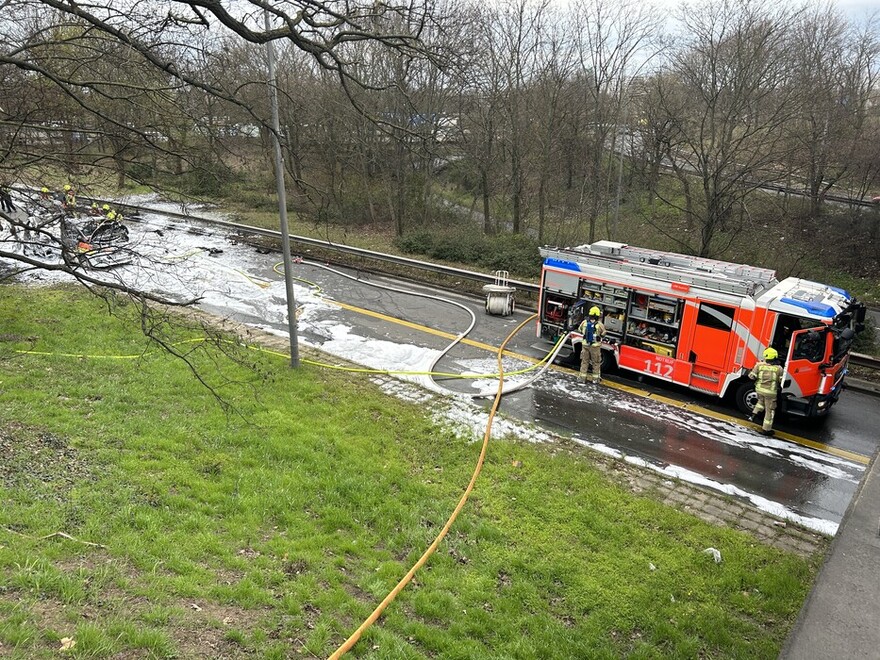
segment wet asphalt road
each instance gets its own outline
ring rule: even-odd
[[[552,370],[531,387],[504,397],[502,413],[575,439],[613,449],[697,482],[706,479],[711,486],[741,497],[781,504],[802,516],[840,522],[863,474],[863,465],[779,439],[767,440],[747,426],[713,418],[614,389],[577,383],[573,372]],[[358,283],[303,263],[294,267],[298,276],[320,283],[326,295],[341,302],[415,324],[457,335],[467,327],[471,318],[461,309],[443,303],[373,288],[368,282],[379,282],[456,298],[474,311],[478,324],[467,338],[496,348],[529,313],[521,313],[505,318],[484,314],[484,301],[364,274]],[[777,430],[870,458],[876,450],[880,425],[880,400],[855,392],[845,392],[827,419],[819,423],[778,420]],[[361,335],[440,350],[451,340],[346,309],[337,313]],[[495,354],[484,348],[467,345],[455,347],[437,366],[438,372],[494,371]],[[618,374],[609,380],[708,408],[738,418],[740,413],[711,398]],[[535,357],[544,355],[535,336],[535,322],[528,323],[507,346],[510,351]],[[475,391],[470,381],[448,380],[438,382],[446,388],[471,394]],[[255,271],[265,277],[278,277],[267,263]],[[303,338],[318,346],[323,338],[309,337],[307,331]]]

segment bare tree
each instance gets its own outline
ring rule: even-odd
[[[352,101],[356,91],[370,86],[356,74],[358,47],[366,43],[404,57],[440,63],[439,50],[421,38],[437,23],[432,3],[328,3],[311,0],[271,3],[259,1],[226,3],[210,0],[158,2],[142,0],[75,3],[64,0],[8,0],[2,3],[3,20],[0,24],[0,80],[5,81],[0,117],[0,172],[5,180],[17,180],[39,188],[46,176],[70,175],[105,167],[114,172],[120,184],[146,152],[158,153],[177,171],[223,165],[215,156],[228,142],[215,139],[243,117],[268,130],[262,111],[243,91],[252,89],[255,82],[224,74],[242,71],[230,53],[229,45],[238,41],[258,46],[271,41],[284,42],[309,58],[315,67],[335,78],[336,84]],[[9,234],[0,248],[0,259],[11,266],[8,275],[30,269],[63,272],[90,290],[128,296],[142,304],[142,327],[151,337],[182,358],[185,354],[163,339],[152,307],[157,304],[188,305],[196,300],[182,301],[148,291],[91,262],[81,260],[77,241],[70,242],[72,218],[49,213],[49,217],[5,212],[0,217]],[[271,13],[275,27],[263,29],[263,11]]]
[[[601,210],[607,202],[610,183],[613,173],[608,156],[613,153],[622,114],[622,106],[627,79],[635,74],[651,55],[649,48],[658,25],[658,18],[643,4],[626,0],[614,3],[607,0],[578,0],[572,8],[575,33],[580,36],[576,46],[579,65],[577,87],[581,94],[583,126],[581,134],[584,141],[585,168],[579,206],[587,208],[589,242],[595,241],[597,221]]]
[[[858,181],[858,154],[866,136],[868,113],[878,74],[877,66],[880,44],[868,26],[859,30],[849,24],[830,5],[807,11],[795,25],[795,54],[792,84],[800,94],[799,112],[789,126],[794,146],[792,166],[796,178],[804,178],[810,201],[810,216],[819,216],[825,194],[833,187],[852,177]]]
[[[651,98],[663,116],[655,118],[655,124],[664,126],[664,139],[670,139],[665,156],[680,184],[680,190],[668,194],[658,191],[662,200],[683,214],[688,231],[682,236],[672,227],[655,221],[654,226],[683,248],[705,257],[724,251],[736,235],[736,229],[748,219],[747,194],[786,175],[776,167],[785,159],[785,130],[797,107],[795,91],[786,84],[793,55],[787,27],[793,21],[791,11],[782,6],[770,6],[750,0],[723,0],[717,3],[683,7],[682,47],[673,55],[668,69],[654,76]],[[675,194],[683,195],[681,203]]]
[[[538,146],[536,162],[538,219],[537,236],[539,243],[545,240],[548,207],[551,203],[550,194],[553,182],[557,179],[559,158],[561,153],[559,134],[565,107],[571,103],[571,87],[568,83],[575,66],[568,30],[559,22],[548,26],[544,44],[539,54],[538,69],[529,97],[533,116],[532,131]]]
[[[502,63],[499,45],[495,37],[498,14],[494,7],[485,6],[472,9],[470,13],[471,30],[464,42],[467,47],[463,48],[463,60],[454,81],[457,97],[457,113],[460,119],[460,129],[458,140],[464,159],[464,181],[466,188],[474,193],[474,205],[480,199],[483,230],[486,235],[497,233],[493,214],[492,199],[496,192],[496,177],[500,162],[500,144],[502,92],[504,88]]]

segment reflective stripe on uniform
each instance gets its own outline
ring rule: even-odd
[[[753,370],[755,377],[755,391],[759,394],[767,396],[771,396],[777,393],[778,387],[782,374],[782,367],[764,363],[758,363]]]

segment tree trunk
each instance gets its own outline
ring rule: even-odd
[[[493,225],[491,221],[490,206],[489,175],[486,168],[481,168],[480,177],[481,175],[481,190],[483,205],[483,226],[484,234],[489,235],[495,234]]]

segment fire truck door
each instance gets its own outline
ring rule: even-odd
[[[783,385],[784,391],[790,392],[797,397],[810,396],[817,392],[825,394],[830,391],[831,377],[825,377],[819,367],[828,357],[829,349],[829,334],[822,328],[813,328],[793,332],[786,361]]]
[[[735,308],[712,303],[704,303],[700,304],[694,331],[689,360],[696,367],[719,371],[727,371],[727,358],[732,336]]]

